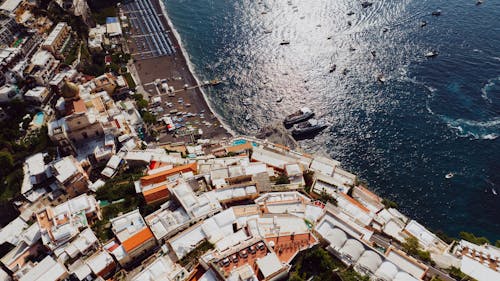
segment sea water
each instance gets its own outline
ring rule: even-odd
[[[324,154],[341,161],[343,166],[369,182],[369,187],[382,196],[397,202],[401,211],[431,228],[455,235],[464,229],[494,240],[500,239],[500,197],[493,194],[492,190],[500,191],[500,1],[487,1],[477,6],[474,0],[447,1],[443,0],[429,0],[373,1],[373,6],[363,10],[359,1],[334,0],[165,0],[169,16],[180,35],[196,74],[202,80],[226,78],[226,83],[208,92],[209,101],[232,128],[240,133],[254,134],[263,126],[278,122],[301,106],[307,106],[332,125],[313,140],[300,142],[305,149]],[[423,56],[431,50],[440,54],[431,60]],[[443,10],[440,17],[430,15],[436,9]],[[376,80],[381,74],[387,80],[382,84]],[[450,172],[455,175],[450,180],[444,177]],[[290,41],[290,45],[279,45],[284,40]],[[426,21],[428,25],[421,27],[421,21]],[[337,70],[329,73],[334,64]]]

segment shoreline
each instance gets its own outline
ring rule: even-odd
[[[181,37],[180,35],[174,26],[170,18],[169,18],[166,6],[162,0],[150,0],[158,3],[161,9],[162,13],[165,18],[173,36],[179,47],[181,54],[185,61],[188,69],[191,75],[196,82],[200,85],[200,81],[197,76],[194,70],[194,66],[190,60],[189,55],[187,51],[184,47],[182,43]],[[226,131],[233,137],[238,135],[225,121],[217,112],[213,107],[213,105],[211,104],[207,95],[203,88],[198,88],[211,112],[217,119]]]

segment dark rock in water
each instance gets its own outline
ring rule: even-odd
[[[371,2],[365,1],[361,3],[361,5],[363,8],[367,8],[372,6],[374,4]]]
[[[264,127],[256,134],[256,137],[260,139],[266,139],[271,142],[281,144],[290,148],[291,149],[295,149],[300,148],[298,144],[283,126],[282,124],[277,124]]]
[[[438,10],[432,12],[432,15],[435,16],[440,16],[441,14],[441,10],[438,9]]]

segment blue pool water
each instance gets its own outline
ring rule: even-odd
[[[210,103],[236,132],[250,134],[256,133],[262,126],[281,121],[283,117],[302,106],[308,106],[333,125],[313,140],[300,142],[306,150],[323,153],[341,161],[345,167],[368,181],[372,190],[399,203],[401,211],[434,229],[440,229],[454,236],[464,229],[494,240],[500,239],[500,196],[493,195],[493,190],[500,194],[500,70],[500,1],[486,1],[478,7],[473,0],[421,0],[375,1],[372,7],[363,10],[359,1],[337,0],[294,0],[289,1],[209,0],[165,0],[168,12],[200,80],[226,77],[227,83],[208,92]],[[440,52],[438,57],[429,60],[423,55],[432,50]],[[435,8],[443,10],[440,18],[429,15]],[[379,74],[384,74],[387,81],[384,85],[377,82]],[[450,172],[456,173],[452,180],[443,177]],[[280,46],[282,40],[291,41],[288,46]],[[335,64],[338,69],[332,73],[328,70]],[[283,97],[282,103],[275,103],[279,97]],[[424,19],[428,26],[419,26]],[[349,10],[356,14],[348,17]]]
[[[44,125],[43,124],[44,118],[44,114],[43,112],[39,112],[35,114],[34,119],[33,121],[35,125],[40,126]]]

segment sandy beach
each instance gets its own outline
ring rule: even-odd
[[[195,88],[184,90],[185,85],[192,86],[199,84],[189,66],[176,33],[169,22],[166,12],[159,0],[149,0],[170,40],[174,53],[169,55],[156,56],[145,47],[144,38],[151,35],[132,24],[128,41],[129,49],[134,59],[134,64],[142,84],[150,99],[159,95],[161,99],[160,111],[157,116],[158,119],[170,115],[169,113],[174,110],[178,112],[191,113],[190,117],[183,117],[179,114],[174,117],[182,127],[178,130],[179,134],[168,133],[164,124],[156,126],[160,134],[158,142],[162,143],[191,141],[191,134],[183,135],[182,131],[189,125],[203,130],[202,138],[223,138],[231,135],[229,130],[214,113],[210,107],[201,88]],[[138,12],[130,4],[122,5],[124,14],[138,24],[143,24],[144,20]],[[169,87],[175,88],[175,96],[166,94],[154,83],[165,79]]]

